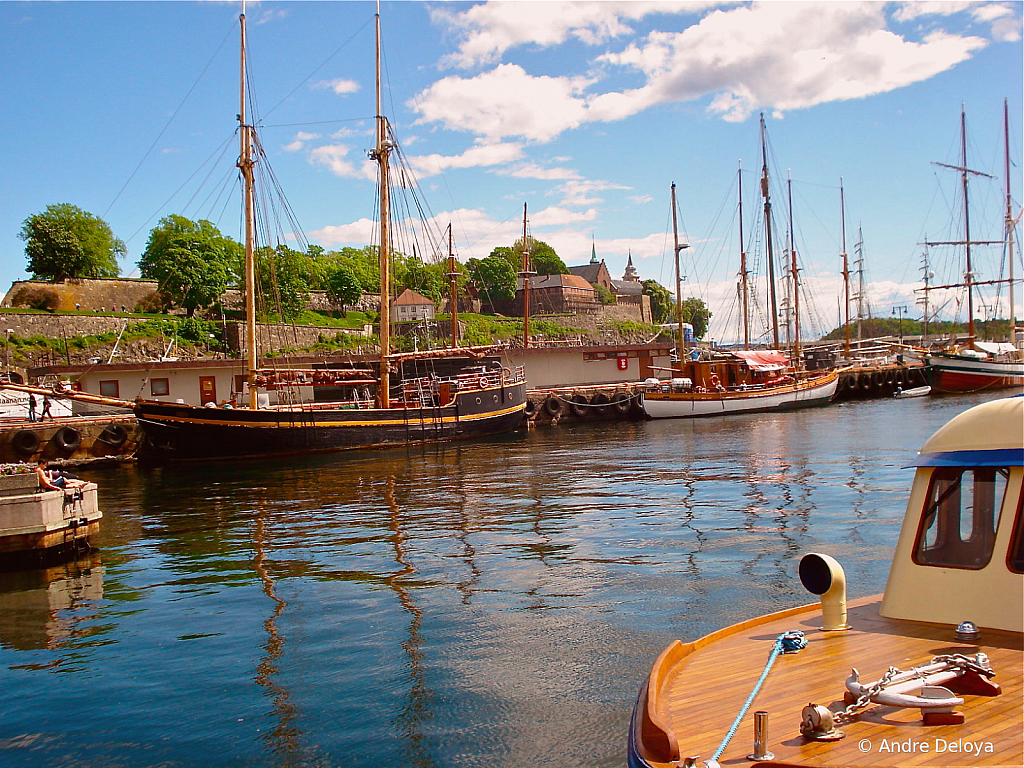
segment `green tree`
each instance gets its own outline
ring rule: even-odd
[[[146,249],[139,261],[140,273],[144,278],[157,280],[160,291],[168,295],[173,304],[186,309],[188,317],[192,317],[196,311],[214,305],[232,279],[242,256],[242,247],[230,238],[223,236],[213,224],[205,220],[194,222],[182,216],[170,215],[161,220],[151,232]]]
[[[28,258],[28,269],[36,279],[60,281],[70,278],[99,278],[116,277],[121,273],[116,259],[126,254],[125,244],[113,235],[111,228],[105,221],[70,204],[49,205],[45,211],[28,217],[24,222],[19,236],[26,242],[26,254]]]
[[[551,246],[544,242],[528,236],[527,240],[530,250],[530,261],[532,269],[539,275],[569,274],[569,270]],[[507,261],[517,274],[522,268],[523,239],[519,238],[511,247],[499,246],[492,250],[490,256],[501,258]]]
[[[709,323],[712,313],[707,307],[704,301],[698,298],[690,297],[682,301],[682,321],[693,326],[694,337],[697,339],[703,338],[707,332]]]
[[[355,304],[361,297],[363,292],[358,280],[352,270],[340,263],[328,276],[326,280],[326,292],[328,300],[333,303],[341,305],[344,314],[346,305]]]
[[[515,296],[517,287],[517,274],[507,260],[499,256],[491,255],[482,260],[472,259],[468,260],[466,265],[470,276],[480,287],[481,291],[486,299],[491,302],[512,300]]]
[[[416,256],[406,257],[396,254],[394,270],[394,284],[398,292],[405,288],[409,288],[431,299],[437,303],[448,290],[448,280],[445,276],[446,268],[439,264],[425,264]]]
[[[652,319],[655,324],[662,324],[668,322],[672,319],[672,310],[674,302],[668,290],[651,278],[642,282],[642,293],[650,297],[651,303]]]
[[[592,283],[598,302],[605,305],[615,304],[616,300],[614,295],[606,286],[596,283]]]
[[[379,271],[379,252],[377,246],[367,246],[361,249],[347,247],[318,256],[316,261],[323,266],[326,275],[330,275],[339,266],[344,266],[349,269],[356,278],[364,293],[379,293],[380,278]]]
[[[267,314],[273,312],[275,308],[279,311],[283,320],[294,319],[305,307],[310,297],[310,285],[314,282],[317,268],[313,260],[306,254],[281,244],[275,248],[265,247],[258,249],[256,256],[256,275],[257,291],[264,299],[263,311]]]

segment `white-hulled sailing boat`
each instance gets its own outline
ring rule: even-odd
[[[729,352],[702,351],[688,360],[682,347],[683,331],[679,253],[689,245],[679,243],[675,184],[671,185],[671,195],[675,266],[677,323],[680,342],[679,362],[673,366],[670,380],[650,384],[642,394],[644,410],[653,418],[701,417],[743,412],[782,410],[826,405],[835,393],[839,378],[837,370],[811,373],[794,368],[785,354],[777,349],[750,351],[747,310],[748,296],[746,254],[743,250],[742,221],[742,191],[740,192],[741,262],[740,270],[745,350]],[[762,185],[765,207],[766,239],[769,265],[772,265],[771,208],[768,187],[767,155],[764,139],[764,121],[761,117],[763,166]],[[780,346],[773,272],[770,266],[769,282],[774,347]],[[799,359],[799,319],[798,302],[793,301],[796,318],[794,356]],[[796,262],[795,249],[790,246],[794,276]]]
[[[970,175],[989,176],[967,166],[966,120],[964,110],[961,111],[961,153],[959,166],[944,166],[960,172],[963,198],[964,236],[962,241],[928,242],[927,245],[946,245],[963,246],[965,250],[964,282],[945,286],[928,286],[927,291],[939,288],[965,288],[967,296],[968,328],[968,343],[962,347],[925,355],[925,375],[934,390],[940,392],[975,392],[984,390],[1009,388],[1024,389],[1024,352],[1015,343],[1016,328],[1014,298],[1014,229],[1017,219],[1013,217],[1010,177],[1008,104],[1004,103],[1005,169],[1006,207],[1004,241],[971,241],[968,188]],[[974,317],[974,294],[976,285],[1005,283],[1009,285],[1011,342],[990,342],[977,340]],[[1005,244],[1009,266],[1009,278],[987,281],[976,281],[971,246]]]
[[[346,370],[320,368],[298,372],[259,368],[255,318],[254,125],[246,121],[245,12],[240,15],[241,51],[240,157],[238,164],[244,182],[246,334],[248,408],[225,409],[145,400],[137,400],[134,411],[145,435],[139,449],[139,457],[164,461],[257,456],[381,447],[472,438],[514,431],[522,422],[526,384],[523,369],[503,367],[499,359],[486,356],[493,348],[457,348],[454,333],[450,349],[392,354],[390,340],[389,156],[395,147],[381,106],[380,45],[380,14],[376,13],[377,115],[376,145],[371,155],[379,167],[380,203],[380,357],[376,369]],[[259,391],[298,387],[299,393],[332,386],[339,396],[328,403],[317,397],[313,402],[269,405]],[[411,378],[402,377],[403,364],[415,365],[422,375]],[[392,374],[399,383],[392,387]]]

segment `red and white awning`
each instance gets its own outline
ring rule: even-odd
[[[766,350],[762,351],[737,351],[730,353],[746,362],[752,370],[760,372],[774,372],[784,370],[789,367],[789,358],[783,353],[776,350]]]

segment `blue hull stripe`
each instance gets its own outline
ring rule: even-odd
[[[971,450],[935,453],[923,453],[912,463],[903,467],[930,467],[951,466],[962,467],[999,466],[1003,467],[1018,466],[1024,466],[1024,448],[1009,448],[992,450]]]

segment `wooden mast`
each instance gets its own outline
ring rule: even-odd
[[[1010,343],[1016,346],[1016,321],[1014,275],[1014,257],[1013,250],[1015,221],[1012,210],[1010,149],[1008,109],[1008,99],[1004,99],[1004,119],[1006,214],[1005,235],[1009,270],[1008,274],[1009,284]]]
[[[530,296],[531,292],[530,277],[534,273],[530,268],[530,250],[527,238],[527,203],[524,202],[522,248],[522,268],[520,274],[523,278],[523,348],[529,348],[530,342],[529,326],[530,312]]]
[[[749,350],[749,289],[747,263],[743,227],[742,165],[742,161],[739,161],[738,174],[738,207],[740,250],[740,269],[741,291],[742,319],[744,346],[744,350]]]
[[[379,402],[381,408],[390,408],[390,265],[388,221],[389,217],[389,154],[392,146],[387,137],[387,121],[383,114],[382,101],[380,4],[378,0],[375,17],[376,35],[376,145],[371,157],[378,163],[380,171],[379,188],[380,241],[379,248],[380,291],[380,343]]]
[[[674,181],[671,186],[671,197],[673,234],[676,293],[676,312],[678,332],[678,352],[679,372],[682,376],[684,359],[684,338],[681,296],[681,275],[679,257],[679,252],[688,247],[688,244],[680,244],[678,235],[676,189]]]
[[[764,211],[769,283],[769,293],[773,344],[775,349],[779,349],[778,312],[776,294],[773,248],[771,225],[771,207],[769,187],[769,175],[767,161],[766,138],[766,127],[763,113],[760,114],[760,122],[763,166],[762,171],[761,188],[764,201]]]
[[[452,226],[450,222],[448,229],[448,247],[449,255],[448,259],[450,286],[449,302],[450,306],[452,347],[458,347],[458,322],[457,299],[457,281],[458,273],[455,268],[455,258],[453,250],[453,243]]]
[[[791,261],[790,268],[792,281],[794,324],[793,350],[794,364],[797,370],[802,369],[801,358],[799,305],[799,274],[795,241],[795,231],[793,227],[793,214],[791,176],[787,177],[788,212],[790,239],[790,257]]]
[[[968,173],[966,147],[966,124],[965,109],[962,104],[961,115],[961,171],[964,213],[965,255],[965,284],[967,289],[968,309],[968,344],[973,348],[976,337],[973,306],[973,288],[974,278],[972,262],[968,193]]]
[[[850,297],[848,256],[846,247],[845,202],[843,179],[841,176],[840,182],[841,246],[842,272],[844,288],[844,357],[848,362],[851,356],[850,333]]]
[[[255,382],[257,366],[255,282],[254,245],[255,236],[254,225],[254,162],[252,158],[252,127],[246,121],[246,26],[244,9],[240,17],[240,103],[238,116],[240,151],[237,165],[243,177],[244,217],[244,286],[246,317],[246,358],[249,393],[249,409],[258,408],[258,397]]]

